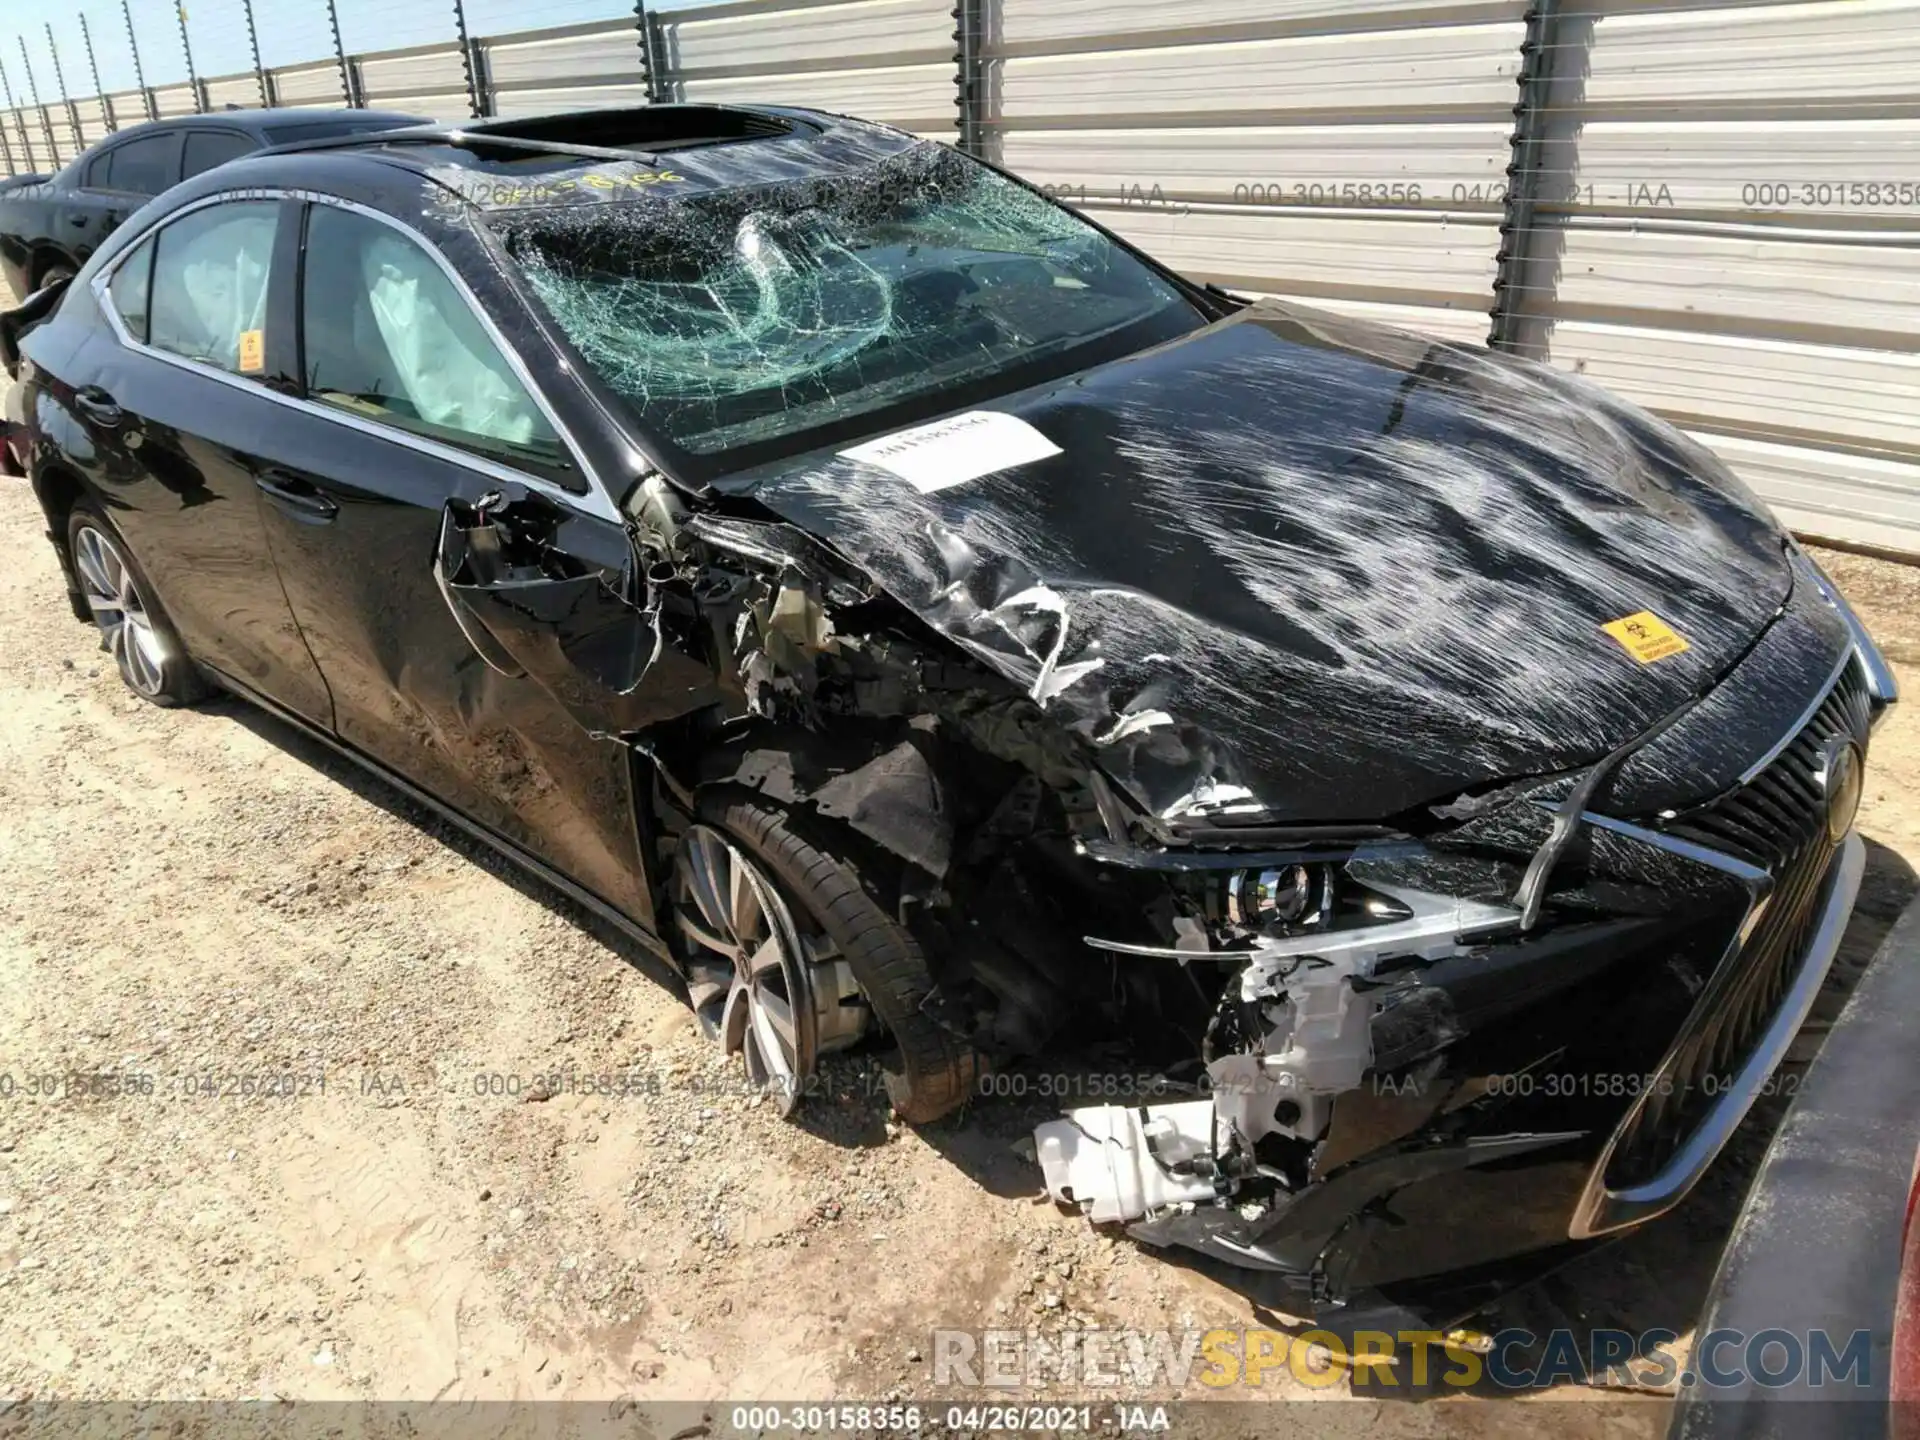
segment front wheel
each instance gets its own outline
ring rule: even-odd
[[[965,1103],[976,1072],[976,1055],[921,1009],[934,985],[918,942],[870,894],[851,846],[834,844],[832,827],[792,814],[751,792],[728,791],[708,797],[698,821],[682,838],[674,875],[675,921],[687,951],[690,998],[704,1028],[745,1059],[749,1080],[791,1112],[812,1076],[818,1056],[854,1043],[877,1021],[894,1046],[884,1062],[887,1091],[896,1111],[911,1124],[932,1121]]]
[[[102,638],[102,648],[112,655],[126,686],[140,697],[164,707],[190,704],[210,694],[153,594],[152,588],[109,520],[89,506],[80,505],[71,514],[68,527],[69,544],[82,594]]]

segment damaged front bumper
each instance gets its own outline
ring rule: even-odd
[[[1624,1229],[1663,1213],[1686,1195],[1733,1133],[1784,1055],[1830,968],[1860,884],[1865,848],[1856,834],[1827,827],[1852,820],[1848,798],[1814,817],[1820,829],[1764,866],[1685,838],[1588,813],[1581,818],[1582,887],[1603,891],[1597,874],[1679,877],[1700,919],[1554,928],[1523,935],[1516,909],[1396,889],[1391,892],[1412,914],[1368,929],[1270,941],[1251,952],[1232,990],[1261,1017],[1248,1043],[1209,1059],[1203,1098],[1166,1104],[1077,1108],[1036,1128],[1036,1151],[1050,1196],[1151,1246],[1181,1246],[1232,1265],[1284,1276],[1310,1309],[1359,1289]],[[1472,987],[1459,982],[1477,967],[1559,971],[1550,1004],[1508,1014],[1513,1036],[1466,1017]],[[1810,725],[1813,749],[1867,722],[1860,670],[1851,669]],[[1409,1013],[1431,1032],[1425,1051],[1406,1043]],[[1803,761],[1790,749],[1775,766]]]

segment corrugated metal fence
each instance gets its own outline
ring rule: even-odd
[[[1804,532],[1920,553],[1920,0],[959,0],[740,0],[599,23],[357,56],[0,113],[0,165],[45,171],[128,122],[238,104],[372,105],[452,119],[659,100],[791,102],[862,115],[966,147],[1023,174],[1192,275],[1244,291],[1290,296],[1453,338],[1492,343],[1581,371],[1700,435]]]

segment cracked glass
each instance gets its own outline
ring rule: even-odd
[[[1175,286],[1073,214],[949,149],[927,144],[847,174],[678,195],[655,192],[615,204],[489,216],[538,297],[577,352],[653,429],[684,450],[703,455],[784,437],[1071,349],[1189,303]]]

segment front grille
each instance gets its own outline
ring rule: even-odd
[[[1828,799],[1820,778],[1826,746],[1837,736],[1848,736],[1864,750],[1870,722],[1870,698],[1858,666],[1850,663],[1800,732],[1764,770],[1739,789],[1662,824],[1660,830],[1767,870],[1774,879],[1766,904],[1737,953],[1726,957],[1711,976],[1672,1046],[1662,1079],[1616,1137],[1604,1180],[1610,1190],[1643,1184],[1660,1173],[1729,1084],[1773,1016],[1799,968],[1818,917],[1823,883],[1837,850],[1828,830]]]

